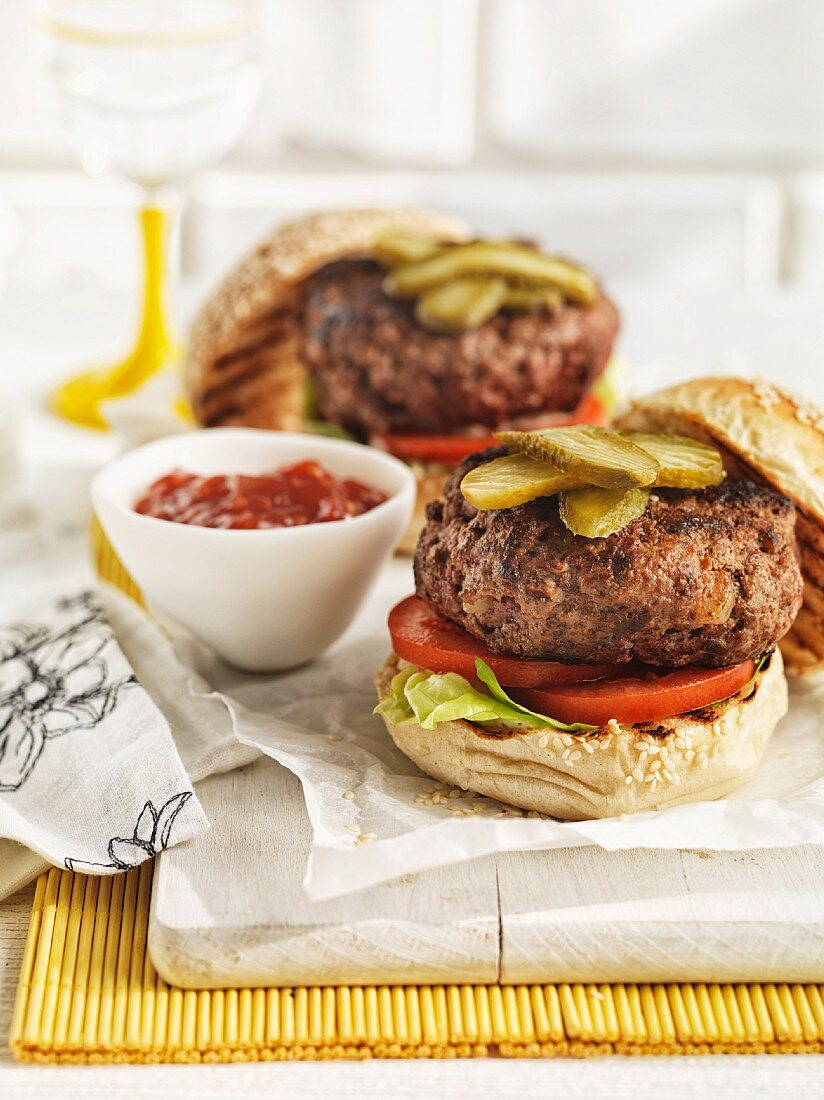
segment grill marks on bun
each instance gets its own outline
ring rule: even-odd
[[[416,209],[369,209],[319,213],[279,226],[272,235],[235,267],[203,306],[192,327],[185,371],[188,394],[197,420],[207,426],[233,423],[264,428],[298,429],[301,423],[304,398],[305,367],[298,332],[301,283],[317,269],[345,255],[368,254],[375,240],[390,228],[404,228],[449,241],[466,237],[465,225],[451,216]],[[238,391],[221,383],[237,365],[239,376]]]
[[[697,379],[637,400],[617,422],[617,428],[675,432],[715,444],[720,449],[728,472],[767,484],[790,498],[797,507],[796,534],[805,584],[803,603],[791,631],[780,643],[788,668],[797,672],[824,669],[824,414],[810,403],[761,380],[751,381],[735,378],[714,377]]]

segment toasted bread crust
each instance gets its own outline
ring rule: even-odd
[[[630,408],[615,421],[618,428],[672,432],[710,441],[721,449],[728,472],[763,482],[792,499],[798,510],[796,530],[805,582],[804,602],[792,629],[781,643],[787,667],[796,673],[824,668],[824,415],[816,406],[763,381],[724,377],[697,378],[632,402]]]
[[[318,213],[282,225],[232,270],[201,310],[192,327],[185,371],[187,389],[196,419],[206,427],[231,424],[299,430],[303,408],[305,368],[301,358],[299,323],[302,282],[320,267],[343,256],[368,255],[376,239],[389,228],[405,228],[448,240],[460,240],[467,234],[464,225],[452,216],[416,209],[368,209]]]

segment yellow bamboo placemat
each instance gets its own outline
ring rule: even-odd
[[[622,1054],[821,1052],[824,1047],[824,987],[813,985],[717,985],[689,984],[388,986],[244,989],[190,991],[168,985],[157,975],[146,949],[152,870],[148,863],[123,875],[102,878],[53,869],[38,880],[12,1027],[12,1046],[19,1060],[43,1062],[215,1062],[295,1059],[526,1056]]]
[[[582,984],[278,988],[193,991],[170,986],[157,975],[146,948],[152,871],[149,863],[123,875],[102,878],[53,869],[38,879],[12,1025],[11,1044],[19,1060],[47,1062],[202,1062],[375,1057],[544,1057],[564,1055],[824,1052],[824,984]],[[139,601],[140,594],[95,523],[91,539],[98,573]]]

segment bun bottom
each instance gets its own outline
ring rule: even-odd
[[[610,817],[690,802],[719,799],[739,787],[758,766],[769,738],[787,710],[787,688],[780,651],[775,651],[767,667],[758,673],[750,694],[739,693],[723,706],[679,715],[654,723],[631,727],[611,725],[590,733],[567,734],[549,729],[527,729],[493,734],[462,720],[442,724],[429,731],[414,723],[397,726],[383,718],[397,747],[426,773],[443,782],[490,797],[519,808],[570,821]],[[383,699],[400,664],[394,653],[375,677],[379,697]]]

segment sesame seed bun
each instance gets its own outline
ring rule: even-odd
[[[609,725],[591,733],[563,733],[549,729],[522,729],[493,734],[465,720],[443,723],[430,731],[413,722],[397,726],[383,718],[396,745],[422,770],[440,781],[495,798],[510,805],[571,821],[614,816],[723,797],[741,785],[758,766],[770,736],[787,710],[787,686],[780,652],[775,651],[768,666],[756,675],[754,689],[747,688],[720,707],[708,708],[640,726]],[[375,678],[378,696],[384,698],[401,663],[393,653]]]
[[[282,225],[229,273],[201,310],[192,327],[185,370],[186,386],[196,420],[204,426],[242,425],[269,429],[300,430],[303,423],[306,369],[301,357],[300,318],[303,282],[320,267],[346,256],[369,256],[377,238],[390,229],[403,228],[445,240],[462,240],[468,233],[462,222],[448,215],[418,209],[365,209],[317,213]]]
[[[698,378],[632,402],[629,410],[616,419],[615,426],[623,429],[672,432],[708,441],[720,448],[728,473],[765,483],[793,500],[797,509],[796,530],[805,585],[803,605],[789,634],[780,642],[788,670],[806,672],[824,668],[824,414],[814,405],[765,382],[726,377]]]

